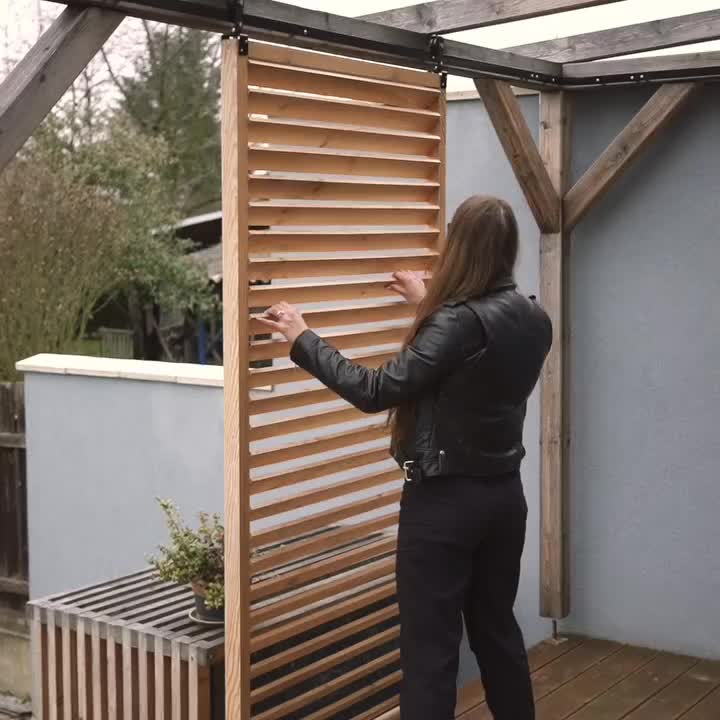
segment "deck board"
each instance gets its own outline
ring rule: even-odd
[[[529,655],[536,701],[537,720],[720,720],[720,662],[698,659],[605,641],[572,637],[562,644],[545,642],[531,649]],[[459,698],[457,720],[493,720],[485,701],[481,683],[476,681],[465,687]]]

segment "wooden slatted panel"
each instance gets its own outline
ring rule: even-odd
[[[250,342],[245,349],[243,333],[235,332],[243,362],[252,363],[241,391],[249,394],[249,446],[231,448],[232,456],[249,457],[245,487],[251,550],[247,613],[250,618],[251,690],[238,709],[237,691],[245,692],[245,682],[231,673],[228,697],[236,714],[264,720],[372,718],[397,705],[399,674],[397,610],[394,600],[394,553],[402,475],[389,457],[386,415],[371,420],[347,404],[324,405],[339,399],[288,360],[290,347],[281,337],[270,337],[256,316],[281,299],[300,306],[311,326],[358,363],[377,368],[395,356],[406,336],[414,312],[387,289],[393,271],[413,270],[429,278],[445,236],[445,97],[438,75],[252,42],[244,66],[249,81],[247,126],[237,128],[227,144],[247,142],[247,265],[223,269],[251,284],[246,307],[237,307],[239,326],[248,323]],[[242,377],[241,367],[229,369],[232,376]],[[226,195],[226,209],[236,200]]]

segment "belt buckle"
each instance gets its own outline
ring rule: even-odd
[[[403,462],[402,468],[404,475],[405,482],[413,482],[411,475],[412,471],[412,467],[414,464],[414,460],[408,460]]]

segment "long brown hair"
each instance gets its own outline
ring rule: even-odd
[[[492,290],[501,279],[512,277],[518,251],[518,225],[512,209],[508,203],[498,198],[482,195],[473,195],[465,200],[457,209],[448,227],[446,242],[439,258],[425,296],[418,308],[415,320],[409,331],[404,347],[411,343],[424,321],[445,302],[483,296]],[[410,403],[391,411],[390,420],[392,427],[392,447],[397,448],[410,433],[414,424],[414,406]]]

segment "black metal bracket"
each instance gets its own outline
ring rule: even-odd
[[[430,36],[429,41],[429,52],[430,58],[434,66],[433,71],[440,74],[443,74],[443,62],[444,42],[444,38],[439,35],[435,34]]]
[[[241,37],[244,24],[244,4],[245,0],[227,0],[227,9],[228,17],[233,26],[232,31],[228,34],[223,36],[223,38],[239,38]]]

